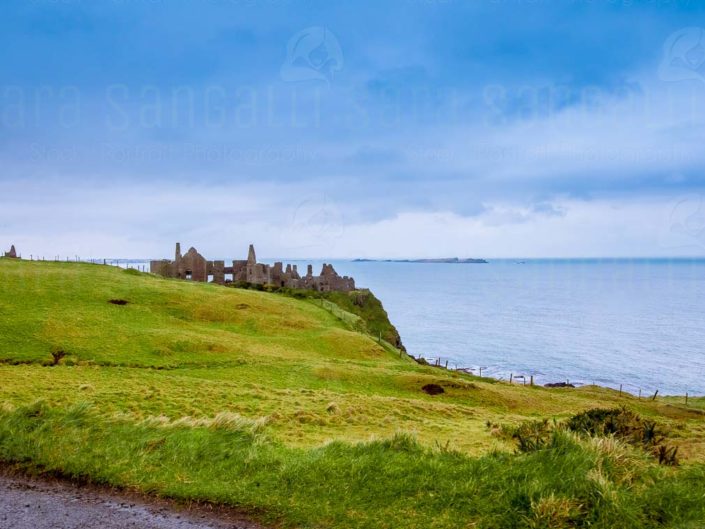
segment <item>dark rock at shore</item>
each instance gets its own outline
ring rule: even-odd
[[[551,388],[574,388],[576,387],[572,384],[565,382],[559,382],[557,383],[548,383],[544,385],[544,387]]]

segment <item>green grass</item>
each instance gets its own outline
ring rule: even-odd
[[[349,328],[365,332],[377,340],[381,340],[394,347],[404,349],[399,333],[391,321],[380,300],[370,291],[366,289],[349,292],[320,292],[312,290],[294,289],[269,285],[257,285],[244,282],[237,282],[231,285],[236,288],[252,289],[280,294],[298,299],[304,299],[324,308],[346,323]]]
[[[602,388],[556,389],[511,385],[420,365],[362,332],[344,302],[340,312],[318,302],[262,292],[169,280],[97,265],[66,263],[32,263],[0,259],[0,459],[37,471],[45,471],[177,498],[206,500],[235,506],[266,522],[303,527],[467,528],[550,527],[702,527],[705,523],[705,417],[702,399],[690,399],[688,409],[677,398],[647,401]],[[654,422],[679,451],[681,467],[662,467],[645,451],[611,438],[582,438],[560,431],[545,449],[518,455],[513,441],[500,434],[500,427],[543,418],[563,419],[595,407],[612,408],[623,405]],[[431,397],[420,390],[427,383],[440,384],[446,393]],[[51,366],[51,351],[60,349],[68,353],[58,366]],[[369,325],[380,313],[371,316],[357,313]],[[128,300],[125,306],[109,304],[110,299]]]

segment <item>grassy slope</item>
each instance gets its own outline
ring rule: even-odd
[[[369,290],[360,290],[352,292],[320,292],[303,290],[293,291],[294,297],[328,300],[345,311],[354,314],[363,320],[365,330],[374,337],[380,338],[395,347],[403,347],[399,333],[390,320],[380,300]]]
[[[705,458],[705,421],[701,413],[673,404],[642,402],[605,389],[551,390],[496,383],[419,365],[376,344],[371,338],[351,330],[329,312],[313,303],[267,293],[167,280],[95,265],[0,261],[0,404],[0,457],[115,484],[182,497],[224,501],[288,524],[340,527],[466,527],[471,520],[484,527],[542,526],[545,517],[557,517],[568,528],[574,519],[626,527],[650,527],[650,517],[672,523],[704,516],[694,505],[705,500],[703,465]],[[485,423],[514,423],[529,418],[563,416],[593,407],[626,404],[668,428],[687,465],[676,471],[659,467],[622,447],[587,446],[567,437],[551,454],[508,455],[512,447],[493,435]],[[430,381],[444,386],[447,393],[431,398],[419,389]],[[69,353],[60,366],[46,367],[52,348]],[[399,431],[414,433],[420,446],[400,435],[390,441],[355,445],[350,443],[391,438]],[[665,506],[683,503],[676,514],[653,514],[662,501]],[[642,468],[625,478],[620,461]],[[130,301],[125,307],[107,303],[113,297]],[[703,407],[703,399],[692,401],[693,407]],[[44,404],[27,407],[39,397]]]

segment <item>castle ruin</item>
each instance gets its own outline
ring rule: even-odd
[[[16,250],[14,245],[11,245],[9,252],[4,252],[4,256],[5,258],[9,258],[16,259],[17,257],[17,255]]]
[[[355,291],[355,283],[353,278],[346,276],[340,277],[331,264],[323,264],[320,275],[314,276],[312,265],[308,265],[306,275],[300,275],[296,265],[287,264],[285,268],[282,262],[275,262],[273,266],[257,262],[254,247],[250,244],[247,260],[234,260],[231,266],[226,266],[223,260],[207,261],[193,246],[182,256],[180,243],[176,243],[175,260],[154,260],[150,262],[150,272],[161,276],[201,282],[211,281],[221,285],[227,282],[244,282],[252,284],[322,291]],[[225,280],[228,274],[233,278]]]

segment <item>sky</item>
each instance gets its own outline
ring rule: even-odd
[[[705,1],[681,0],[4,0],[0,25],[0,248],[14,243],[23,256],[156,258],[170,256],[177,240],[211,258],[245,256],[247,244],[255,243],[259,256],[304,258],[704,256],[705,244]]]

